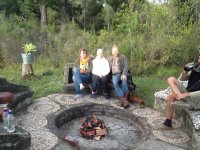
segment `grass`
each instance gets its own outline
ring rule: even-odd
[[[137,86],[135,93],[137,95],[145,100],[145,102],[146,106],[151,107],[155,106],[154,105],[154,93],[161,90],[166,89],[168,86],[167,82],[167,78],[171,76],[178,77],[180,73],[182,68],[180,67],[174,66],[170,66],[172,67],[162,67],[156,68],[158,69],[154,71],[154,74],[149,75],[145,75],[133,77],[133,81]]]
[[[136,85],[137,85],[135,93],[136,95],[144,99],[146,106],[151,107],[155,106],[154,105],[154,94],[157,90],[158,91],[162,89],[165,89],[167,86],[166,80],[156,77],[152,75],[150,76],[142,76],[134,77],[134,80],[133,80]]]
[[[7,67],[3,69],[0,69],[0,76],[6,77],[9,82],[25,85],[29,87],[34,93],[33,98],[37,98],[46,96],[50,94],[57,93],[61,92],[61,87],[62,89],[64,79],[63,75],[63,71],[64,65],[59,68],[60,67],[53,67],[49,62],[45,61],[42,62],[33,64],[34,72],[35,76],[31,77],[29,80],[25,80],[21,78],[21,64],[17,64],[10,66]],[[154,103],[154,93],[159,90],[164,89],[168,86],[166,82],[167,77],[171,76],[169,75],[177,76],[179,71],[181,70],[177,70],[177,67],[165,68],[160,67],[153,75],[145,75],[133,77],[133,81],[137,86],[135,94],[144,99],[147,107],[153,107]]]
[[[27,80],[22,79],[21,76],[21,65],[16,65],[5,68],[0,70],[0,76],[6,77],[9,82],[25,85],[29,87],[34,93],[33,98],[37,98],[45,96],[49,94],[61,92],[61,88],[63,83],[63,70],[49,66],[38,64],[33,64],[34,72],[35,76],[34,76]]]

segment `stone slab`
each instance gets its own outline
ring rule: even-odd
[[[31,136],[29,132],[19,127],[16,127],[16,131],[12,133],[7,134],[9,133],[3,128],[2,123],[0,125],[0,149],[3,150],[30,150],[31,146]]]

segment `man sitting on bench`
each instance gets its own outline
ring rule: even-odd
[[[128,70],[128,64],[126,56],[122,55],[119,54],[118,46],[117,45],[113,45],[112,48],[112,56],[109,57],[108,60],[110,67],[112,75],[112,83],[113,83],[116,95],[119,97],[120,102],[120,106],[126,108],[129,106],[129,102],[128,101],[132,102],[136,102],[143,106],[144,106],[144,101],[138,97],[134,95],[131,94],[128,88],[127,78]],[[120,88],[119,82],[120,80],[122,84]]]
[[[166,118],[166,120],[161,124],[157,127],[155,127],[156,129],[163,130],[171,130],[173,129],[172,125],[172,121],[174,110],[173,105],[175,100],[176,101],[183,100],[189,104],[191,109],[196,109],[200,108],[200,55],[198,59],[198,64],[195,66],[187,67],[187,65],[184,69],[185,71],[181,73],[183,79],[188,79],[188,85],[185,89],[185,86],[178,80],[174,77],[169,77],[168,79],[168,83],[171,89],[171,92],[168,94],[167,99]]]

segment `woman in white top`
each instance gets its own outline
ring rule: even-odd
[[[92,98],[94,98],[95,100],[96,97],[98,85],[99,82],[101,81],[104,94],[105,98],[108,99],[109,99],[108,81],[108,75],[110,71],[109,63],[107,59],[104,57],[103,53],[103,49],[98,49],[97,51],[97,55],[95,59],[92,62],[93,66],[92,71]]]

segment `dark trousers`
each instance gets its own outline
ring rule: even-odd
[[[101,82],[102,86],[104,94],[108,94],[109,90],[108,92],[108,76],[107,75],[102,77],[101,79],[99,76],[92,74],[92,92],[97,92],[97,90],[99,86],[99,85]]]

